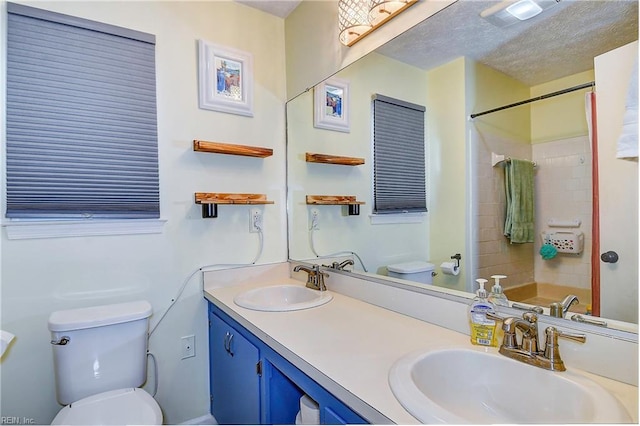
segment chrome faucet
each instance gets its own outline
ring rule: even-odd
[[[538,350],[538,332],[537,315],[532,312],[525,312],[521,318],[511,317],[504,318],[494,314],[486,314],[489,319],[503,321],[502,328],[504,332],[503,341],[498,352],[509,358],[552,371],[565,371],[566,367],[560,355],[558,341],[559,337],[570,339],[582,343],[586,342],[586,336],[582,334],[574,334],[560,331],[553,327],[547,327],[545,331],[545,345],[543,350]],[[518,344],[516,330],[522,330],[521,344]]]
[[[577,296],[571,294],[566,296],[563,300],[559,302],[555,302],[550,304],[550,315],[554,317],[560,318],[564,318],[564,317],[570,308],[572,306],[579,303]]]
[[[316,290],[323,291],[327,290],[324,280],[325,276],[329,275],[320,271],[320,265],[315,264],[310,268],[300,264],[295,266],[293,270],[295,272],[303,271],[308,273],[306,287]]]
[[[341,262],[333,262],[330,268],[338,270],[344,270],[345,267],[349,265],[353,266],[354,265],[354,261],[352,259],[348,259]]]

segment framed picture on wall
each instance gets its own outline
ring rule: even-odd
[[[253,58],[251,54],[239,50],[210,43],[199,39],[199,108],[247,116],[253,116]]]
[[[349,82],[345,80],[336,78],[330,78],[314,87],[314,127],[324,129],[346,132],[350,132],[349,113]]]

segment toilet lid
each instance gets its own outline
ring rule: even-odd
[[[137,388],[127,388],[102,393],[85,398],[64,407],[53,420],[52,424],[57,425],[109,425],[116,424],[123,425],[127,424],[162,425],[162,415],[159,405],[145,390]]]

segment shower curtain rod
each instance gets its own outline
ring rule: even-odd
[[[478,113],[472,114],[470,116],[471,119],[483,115],[488,114],[510,108],[541,100],[560,95],[579,90],[591,87],[595,87],[595,80],[590,82],[575,86],[533,98],[526,100],[510,104],[500,107]]]

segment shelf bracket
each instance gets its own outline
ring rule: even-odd
[[[218,216],[218,205],[216,204],[202,204],[202,218],[217,218]]]

